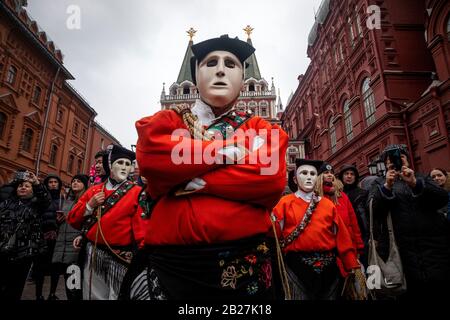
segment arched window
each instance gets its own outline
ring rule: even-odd
[[[49,164],[54,165],[56,165],[57,155],[58,149],[57,145],[53,144],[51,147],[50,155]]]
[[[257,106],[256,102],[252,101],[248,103],[248,109],[252,111],[253,113],[253,114],[257,115]]]
[[[362,85],[362,92],[365,115],[367,126],[369,126],[374,123],[376,119],[375,116],[375,111],[376,111],[374,95],[372,90],[370,86],[370,80],[369,78],[365,78]]]
[[[6,82],[12,85],[14,85],[15,80],[16,78],[17,72],[17,68],[11,65],[8,70],[7,76],[6,78]]]
[[[183,89],[183,93],[184,95],[189,94],[190,94],[190,90],[189,86],[184,86]]]
[[[78,159],[77,168],[77,173],[82,173],[82,160],[80,159]]]
[[[249,84],[249,90],[250,92],[254,92],[255,91],[255,87],[254,83],[250,83],[252,84]]]
[[[73,169],[74,157],[73,155],[70,155],[68,161],[67,169],[68,173],[72,173]]]
[[[268,117],[269,116],[268,103],[265,101],[261,102],[260,103],[260,116],[264,117]]]
[[[336,132],[335,127],[333,123],[333,117],[330,118],[329,126],[330,136],[331,148],[331,152],[334,153],[336,152],[336,143],[337,145]]]
[[[62,107],[58,107],[57,113],[56,122],[61,123],[63,120],[64,111],[60,108]]]
[[[42,91],[40,87],[36,85],[35,90],[33,94],[32,102],[36,104],[39,104],[40,97],[41,95],[41,91]]]
[[[32,129],[28,128],[25,131],[24,135],[23,144],[23,150],[30,153],[31,151],[32,144],[33,138],[34,133]]]
[[[353,137],[353,130],[352,119],[352,115],[351,111],[349,107],[349,102],[347,99],[344,103],[343,111],[344,115],[345,129],[347,140],[348,141],[350,141]]]
[[[7,121],[7,117],[5,113],[1,112],[0,113],[0,140],[3,140],[4,134],[6,127]]]

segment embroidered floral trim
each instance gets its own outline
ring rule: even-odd
[[[319,201],[319,198],[315,192],[314,191],[312,198],[312,199],[304,215],[301,222],[296,227],[288,236],[283,239],[280,240],[280,244],[281,248],[284,248],[290,244],[295,240],[298,238],[298,237],[304,230],[309,223],[311,219],[313,213],[316,208]]]
[[[336,256],[334,252],[316,252],[312,253],[302,253],[301,260],[302,262],[312,268],[314,272],[320,274],[325,268],[326,267],[336,262]]]
[[[254,279],[245,287],[246,291],[249,295],[255,295],[258,291],[270,288],[272,284],[272,269],[270,257],[269,258],[270,251],[265,242],[263,242],[245,256],[227,261],[230,256],[230,252],[228,251],[221,252],[219,255],[219,266],[223,269],[221,277],[221,288],[229,287],[235,290],[238,288],[238,281],[248,281]]]

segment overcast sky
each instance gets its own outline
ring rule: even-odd
[[[193,43],[225,34],[245,40],[247,35],[242,29],[248,24],[255,29],[251,37],[262,76],[270,83],[273,76],[276,87],[280,89],[282,100],[285,105],[291,92],[297,88],[299,74],[304,73],[309,63],[306,52],[308,35],[314,21],[314,13],[319,7],[321,0],[189,0],[28,0],[28,12],[63,52],[65,66],[76,78],[72,83],[98,113],[96,120],[128,148],[138,140],[134,121],[161,110],[159,102],[163,82],[166,82],[166,93],[171,84],[176,81],[189,39],[186,31],[192,26],[197,32]],[[69,29],[66,22],[74,16],[67,12],[71,5],[76,5],[80,10],[80,29]]]

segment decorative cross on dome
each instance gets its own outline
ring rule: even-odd
[[[188,34],[190,38],[190,41],[192,41],[193,37],[194,37],[196,32],[198,31],[196,29],[195,31],[192,27],[187,31],[186,31]]]
[[[249,25],[247,25],[246,28],[243,29],[246,33],[248,37],[249,39],[252,32],[254,29],[255,28],[253,28]]]

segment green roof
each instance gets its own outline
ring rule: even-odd
[[[252,78],[259,80],[262,78],[260,72],[256,57],[257,56],[253,53],[246,61],[249,65],[245,72],[245,80]],[[250,37],[249,39],[248,37],[247,42],[248,43],[253,46]]]
[[[193,80],[191,74],[190,64],[190,60],[193,55],[193,53],[191,49],[192,44],[193,46],[193,41],[191,40],[188,45],[183,61],[177,80],[178,85],[179,84],[187,80],[191,82],[193,82]]]

